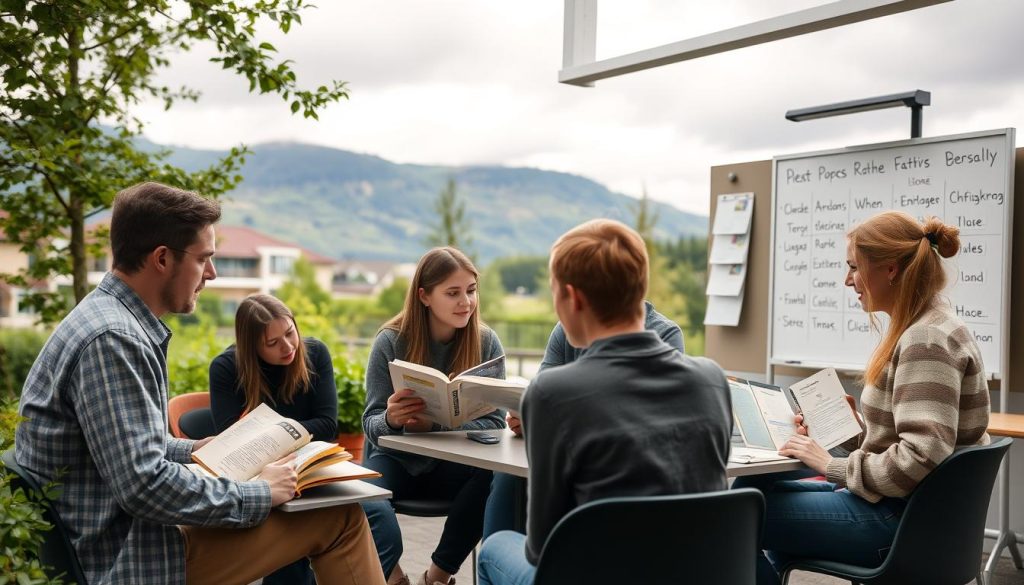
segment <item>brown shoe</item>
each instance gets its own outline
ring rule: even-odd
[[[391,585],[411,585],[408,575],[403,575],[402,577],[393,584]]]

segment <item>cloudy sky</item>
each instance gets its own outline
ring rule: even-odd
[[[959,0],[893,16],[600,81],[590,89],[557,83],[561,63],[563,3],[557,0],[483,1],[479,0],[373,1],[320,0],[320,7],[305,14],[305,23],[286,36],[266,34],[284,57],[294,59],[300,82],[311,87],[333,78],[348,81],[352,99],[331,106],[316,123],[293,115],[278,97],[248,95],[246,83],[208,63],[207,49],[175,56],[162,80],[175,85],[185,83],[204,93],[198,104],[183,103],[164,113],[156,103],[143,104],[136,112],[147,124],[146,135],[161,143],[207,148],[275,141],[300,141],[379,155],[392,161],[424,164],[529,166],[584,175],[621,192],[638,197],[645,185],[650,197],[698,213],[708,213],[709,166],[799,152],[908,138],[910,111],[904,108],[798,123],[783,119],[788,109],[917,89],[932,91],[932,104],[924,110],[925,137],[1013,126],[1024,130],[1024,3],[1020,0]],[[712,4],[698,0],[600,0],[598,14],[598,58],[609,58],[824,3],[794,0],[718,0]]]

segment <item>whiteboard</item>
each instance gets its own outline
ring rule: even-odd
[[[846,287],[846,232],[860,221],[885,210],[903,210],[920,219],[934,215],[960,228],[961,251],[945,262],[948,278],[945,294],[978,343],[987,373],[999,377],[1007,357],[1008,335],[1014,129],[998,130],[775,157],[773,162],[772,263],[769,311],[769,363],[862,370],[880,339],[850,287]]]

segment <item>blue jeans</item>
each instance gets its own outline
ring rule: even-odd
[[[762,542],[763,553],[758,560],[758,585],[774,585],[780,583],[779,572],[793,557],[823,559],[869,567],[879,566],[884,560],[895,536],[907,500],[900,498],[884,498],[877,503],[872,503],[832,483],[820,481],[794,481],[791,473],[737,479],[732,487],[756,487],[764,493],[766,502],[766,521]]]
[[[478,576],[480,585],[532,585],[537,569],[525,558],[525,544],[526,536],[520,533],[512,531],[501,531],[486,539],[481,548],[478,558]]]
[[[526,479],[503,473],[495,472],[491,484],[484,515],[483,540],[500,531],[507,530],[514,530],[520,532],[525,532],[525,526],[521,525],[523,521],[516,519],[523,513],[516,506],[525,506],[525,501],[520,502],[521,494],[525,494]]]
[[[387,501],[372,501],[361,504],[368,520],[385,577],[389,576],[403,554],[402,538],[398,524],[390,505]],[[315,585],[316,581],[308,559],[301,559],[282,568],[263,578],[263,585]]]

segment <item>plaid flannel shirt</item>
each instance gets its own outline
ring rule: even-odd
[[[261,524],[270,512],[270,486],[264,481],[240,482],[198,476],[181,464],[189,461],[193,442],[168,436],[166,351],[171,334],[128,285],[112,274],[107,274],[98,288],[88,295],[59,325],[48,340],[29,373],[21,397],[19,411],[27,419],[16,429],[16,461],[42,482],[58,482],[61,492],[55,506],[68,528],[89,583],[173,584],[185,582],[185,542],[178,524],[243,528]]]

